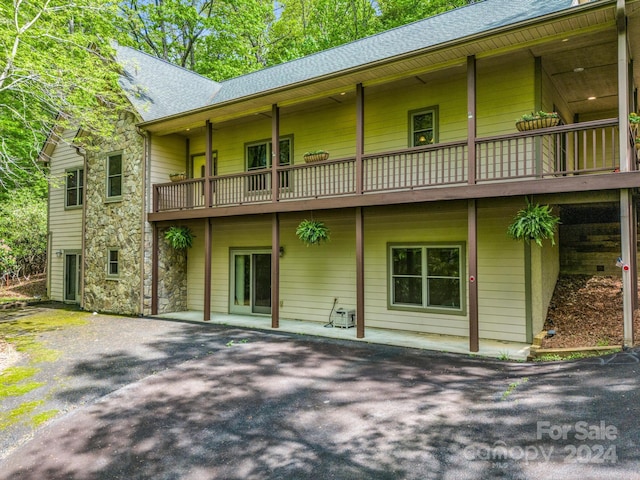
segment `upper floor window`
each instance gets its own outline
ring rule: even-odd
[[[269,139],[263,141],[246,144],[245,149],[247,171],[252,171],[270,168],[272,156],[272,143]],[[279,165],[291,165],[292,145],[293,138],[290,135],[286,137],[281,137],[279,141]],[[268,188],[266,175],[249,177],[249,190],[263,190]],[[281,176],[281,187],[288,187],[288,172],[282,172],[285,174]]]
[[[261,142],[250,143],[246,145],[247,171],[267,168],[271,168],[272,148],[272,143],[269,139]],[[280,152],[279,156],[280,158],[280,165],[290,165],[291,163],[292,137],[282,137],[279,142]]]
[[[412,307],[440,311],[447,310],[462,313],[463,297],[463,245],[402,245],[404,246],[389,246],[389,265],[390,307]]]
[[[107,162],[106,199],[117,199],[121,197],[122,193],[122,154],[113,154],[108,156]]]
[[[437,107],[430,107],[422,110],[414,111],[409,113],[410,131],[410,146],[412,147],[432,144],[437,142],[438,133],[437,130],[438,117],[437,112]]]
[[[83,174],[84,173],[82,168],[77,168],[66,171],[65,196],[65,207],[71,208],[83,206],[83,182],[84,181]]]

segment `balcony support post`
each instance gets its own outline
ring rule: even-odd
[[[469,306],[468,310],[469,318],[469,348],[470,352],[479,352],[479,329],[478,306],[478,289],[477,284],[478,280],[477,273],[477,207],[475,198],[468,201],[468,258],[469,272],[468,277],[469,299]]]
[[[206,140],[205,163],[204,193],[205,208],[210,208],[212,205],[211,193],[212,193],[210,176],[211,177],[213,170],[212,164],[213,158],[212,152],[213,130],[211,122],[207,119],[206,124]],[[195,172],[193,172],[193,176],[195,177]]]
[[[364,284],[365,280],[364,269],[364,213],[362,207],[357,207],[355,212],[356,228],[356,338],[364,338],[365,334],[365,295]]]
[[[151,315],[158,315],[158,281],[159,245],[159,235],[157,222],[152,222],[152,243],[151,248],[152,252],[151,281]]]
[[[468,184],[476,184],[476,149],[475,145],[476,139],[476,60],[474,55],[467,56],[467,98],[468,120],[468,142],[467,146],[468,156]]]
[[[356,85],[356,180],[356,194],[360,196],[363,192],[363,162],[362,158],[364,150],[364,86],[360,83]]]
[[[272,213],[272,242],[271,265],[271,311],[272,317],[271,324],[272,328],[279,328],[279,309],[280,305],[279,292],[280,266],[280,221],[278,213]]]
[[[630,171],[635,169],[632,161],[632,151],[630,143],[629,114],[629,62],[627,32],[625,8],[625,0],[617,0],[617,7],[618,45],[618,97],[619,123],[619,140],[620,162],[620,171],[625,172]]]
[[[204,233],[205,253],[204,278],[204,308],[203,321],[210,321],[211,317],[211,280],[212,268],[211,264],[212,260],[212,226],[210,218],[206,218],[204,222]]]
[[[279,174],[278,170],[280,165],[280,146],[279,141],[280,137],[279,112],[279,108],[276,104],[272,104],[272,145],[271,152],[272,150],[271,167],[271,176],[272,202],[278,202],[279,198]]]
[[[633,322],[634,312],[634,295],[637,296],[636,248],[632,241],[635,237],[636,225],[636,209],[634,200],[631,189],[620,189],[620,198],[621,244],[623,268],[622,272],[623,292],[623,345],[626,349],[632,347],[634,342],[634,326]]]

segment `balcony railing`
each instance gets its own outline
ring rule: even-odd
[[[282,202],[383,192],[414,190],[469,183],[468,146],[466,140],[362,156],[362,174],[358,176],[355,158],[278,167],[278,195],[274,198],[272,186],[272,170],[257,170],[236,174],[188,180],[181,182],[154,185],[154,212],[211,207],[231,206],[272,202]],[[619,168],[618,123],[616,118],[568,125],[479,139],[475,143],[476,165],[475,183],[525,180],[548,177],[613,172]],[[207,184],[210,189],[209,204],[205,201]]]

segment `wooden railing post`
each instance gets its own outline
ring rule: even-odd
[[[363,192],[363,184],[364,180],[363,165],[364,141],[364,90],[363,86],[360,82],[356,87],[356,179],[355,177],[356,185],[355,191],[357,195],[361,195]]]
[[[467,58],[467,98],[468,120],[468,131],[467,135],[468,139],[468,184],[476,184],[476,61],[475,56],[472,55]]]
[[[280,165],[280,147],[279,142],[280,138],[279,129],[279,108],[276,104],[272,104],[272,141],[271,176],[272,202],[278,202],[279,198],[279,173],[278,173]]]

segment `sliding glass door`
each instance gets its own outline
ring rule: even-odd
[[[230,279],[230,313],[261,314],[271,314],[271,253],[267,250],[231,250]]]

